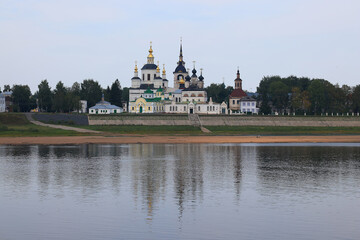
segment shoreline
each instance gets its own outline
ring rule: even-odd
[[[171,144],[192,143],[270,143],[360,143],[360,135],[349,135],[343,136],[339,135],[319,136],[183,136],[177,135],[173,136],[169,135],[165,136],[153,135],[119,135],[117,136],[67,136],[45,137],[0,137],[0,145],[60,145],[75,144],[73,145],[82,144],[135,144],[139,143],[146,144],[163,144],[167,143]]]

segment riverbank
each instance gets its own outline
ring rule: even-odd
[[[142,135],[123,135],[119,136],[110,137],[102,136],[75,136],[37,137],[4,137],[0,138],[0,145],[28,145],[33,144],[48,145],[71,144],[128,144],[141,143],[145,144],[158,143],[169,143],[173,144],[188,143],[360,143],[360,135],[338,136],[164,136]]]

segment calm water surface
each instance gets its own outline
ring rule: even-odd
[[[91,144],[76,146],[0,146],[0,239],[136,239],[321,239],[360,239],[360,144],[155,144],[101,145]]]

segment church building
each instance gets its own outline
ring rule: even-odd
[[[162,77],[160,77],[159,61],[155,66],[153,52],[151,42],[150,44],[149,54],[147,58],[147,62],[141,69],[141,73],[139,78],[137,63],[135,63],[134,76],[131,80],[132,84],[129,90],[129,112],[134,113],[184,113],[191,114],[195,113],[206,114],[223,114],[227,113],[227,105],[224,103],[220,104],[211,102],[213,100],[208,101],[207,94],[204,88],[204,78],[202,75],[202,69],[200,69],[200,76],[197,76],[197,71],[195,67],[195,62],[190,77],[190,70],[185,68],[185,64],[183,57],[182,42],[180,45],[180,49],[179,60],[173,73],[174,75],[174,86],[172,89],[168,84],[166,77],[165,65],[163,64]]]

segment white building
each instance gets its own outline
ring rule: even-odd
[[[181,43],[179,59],[177,66],[174,72],[174,88],[170,88],[168,85],[168,81],[166,78],[165,66],[162,71],[162,78],[160,75],[159,63],[155,66],[152,47],[150,44],[149,54],[147,58],[147,62],[141,69],[141,79],[138,75],[137,63],[135,63],[134,76],[131,80],[132,84],[129,90],[129,112],[134,113],[185,113],[190,114],[194,113],[207,114],[227,114],[227,108],[225,103],[221,104],[211,102],[207,102],[207,94],[204,88],[204,78],[201,70],[199,78],[196,73],[195,62],[191,77],[189,74],[190,70],[185,68],[185,63],[183,59],[182,45]]]
[[[89,114],[118,114],[123,112],[123,109],[120,107],[113,105],[106,101],[104,101],[104,95],[102,95],[102,100],[99,102],[94,106],[90,108],[89,109]]]
[[[5,112],[6,110],[5,95],[1,93],[0,94],[0,112]]]
[[[247,96],[240,99],[240,112],[243,113],[247,113],[258,114],[259,110],[260,109],[256,107],[256,100],[254,98]]]

